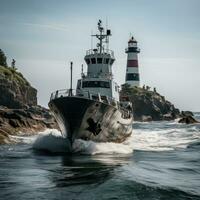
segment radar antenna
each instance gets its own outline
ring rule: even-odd
[[[104,29],[102,25],[102,21],[100,20],[99,20],[97,25],[98,25],[99,34],[91,35],[94,36],[99,40],[99,43],[97,43],[97,47],[99,51],[100,55],[102,53],[104,49],[103,44],[104,43],[106,43],[108,46],[109,40],[109,36],[111,36],[111,30],[107,29],[106,31],[106,35],[104,32]],[[105,42],[104,40],[105,38]]]

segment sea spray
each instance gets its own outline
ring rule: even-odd
[[[36,139],[33,144],[33,149],[38,150],[47,151],[53,153],[60,153],[69,152],[70,150],[70,145],[68,141],[64,138],[62,137],[61,133],[57,130],[51,130],[49,129],[44,132],[40,133],[40,134]]]
[[[168,122],[167,124],[165,121],[166,128],[162,129],[158,127],[150,128],[152,123],[135,123],[134,126],[141,126],[133,129],[133,134],[125,142],[121,143],[98,143],[91,141],[87,141],[79,139],[74,141],[72,149],[72,153],[87,154],[87,155],[104,154],[129,154],[133,152],[133,150],[152,151],[165,151],[174,150],[178,148],[187,148],[189,144],[198,141],[200,137],[200,128],[197,126],[183,125],[179,125],[176,123]],[[62,137],[61,133],[57,130],[48,129],[44,132],[39,133],[37,137],[33,143],[33,139],[34,138],[30,138],[33,144],[33,149],[42,150],[46,150],[54,153],[57,152],[69,152],[69,144],[66,139]],[[27,138],[23,140],[29,141]],[[160,126],[160,124],[157,125]]]
[[[179,124],[174,121],[175,122],[162,122],[158,123],[156,128],[154,121],[154,128],[149,127],[152,124],[146,124],[138,123],[134,125],[138,127],[135,130],[133,127],[133,132],[132,136],[129,142],[133,144],[132,145],[134,150],[153,151],[165,151],[174,150],[178,148],[187,148],[189,144],[199,140],[200,138],[200,128],[199,126]],[[163,125],[163,123],[165,124],[165,128],[161,128]],[[145,127],[147,126],[148,128]]]
[[[133,149],[131,145],[128,145],[124,143],[118,144],[120,143],[98,143],[91,141],[86,141],[79,139],[78,139],[74,141],[72,148],[72,153],[77,153],[90,155],[101,154],[128,154],[132,153]],[[61,133],[58,131],[49,129],[44,132],[41,132],[38,137],[37,137],[33,143],[33,149],[38,150],[44,151],[48,151],[54,153],[60,153],[69,152],[70,150],[70,145],[67,140],[67,139],[62,137]]]
[[[129,154],[133,152],[133,150],[132,146],[124,144],[125,143],[118,144],[120,143],[96,143],[92,141],[87,141],[81,140],[79,139],[74,142],[73,148],[74,152],[79,152],[82,154],[87,154],[91,155],[100,154]]]

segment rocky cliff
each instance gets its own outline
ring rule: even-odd
[[[0,66],[0,104],[9,108],[19,109],[24,108],[28,106],[33,106],[37,105],[37,90],[30,85],[29,83],[23,76],[20,72],[17,72],[15,68]]]
[[[37,104],[37,90],[31,86],[29,82],[25,79],[21,73],[17,71],[15,67],[0,66],[0,144],[8,143],[13,142],[12,135],[26,135],[35,134],[39,131],[43,131],[47,128],[58,128],[57,124],[54,118],[49,111],[49,110],[38,105]]]
[[[133,105],[133,109],[134,119],[138,121],[147,121],[156,120],[154,121],[161,120],[171,120],[176,118],[180,116],[180,111],[170,102],[166,100],[164,96],[160,95],[159,93],[154,90],[155,91],[150,91],[148,87],[146,88],[141,88],[137,87],[131,88],[127,85],[126,84],[122,86],[121,97],[126,96],[128,96],[131,101]]]

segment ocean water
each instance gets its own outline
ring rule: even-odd
[[[61,136],[59,131],[55,130],[48,130],[35,136],[27,137],[12,137],[19,143],[10,145],[0,145],[0,199],[5,200],[20,199],[46,199],[50,200],[65,199],[81,200],[100,199],[111,199],[115,200],[120,199],[151,200],[184,200],[189,199],[200,200],[200,124],[191,125],[179,124],[175,121],[169,122],[163,122],[155,122],[145,123],[135,122],[133,125],[134,130],[132,135],[127,141],[122,144],[106,143],[96,143],[88,141],[77,140],[74,145],[72,155],[66,152],[68,146]],[[200,113],[195,113],[196,118],[200,119]]]

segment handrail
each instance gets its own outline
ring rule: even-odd
[[[107,78],[109,79],[113,78],[113,74],[111,73],[106,73],[100,72],[102,73],[94,74],[89,72],[85,72],[84,74],[84,72],[80,75],[82,75],[82,78]]]
[[[58,98],[70,96],[74,96],[85,98],[91,99],[97,97],[99,98],[96,100],[103,101],[101,100],[106,98],[104,97],[108,98],[105,100],[112,102],[110,101],[115,101],[116,103],[116,100],[114,98],[103,95],[98,94],[100,93],[95,93],[88,91],[76,90],[72,90],[72,95],[71,95],[70,90],[71,89],[60,89],[62,90],[58,90],[52,93],[51,94],[50,100],[56,99]]]
[[[111,57],[114,57],[114,51],[113,51],[109,49],[104,49],[103,48],[102,53],[101,53],[97,50],[96,52],[94,49],[90,49],[86,51],[86,54],[87,56],[90,55],[98,54],[96,55],[101,54],[106,54],[111,55]]]
[[[136,47],[129,47],[125,49],[126,54],[129,50],[130,49],[132,48],[133,49],[137,52],[139,53],[140,52],[140,48]]]
[[[90,99],[90,100],[94,100],[108,104],[113,106],[119,109],[122,113],[122,117],[125,118],[129,118],[131,114],[130,110],[127,109],[122,106],[119,102],[115,100],[115,98],[110,97],[103,95],[98,94],[100,93],[95,93],[88,91],[76,90],[64,89],[60,89],[62,90],[58,90],[52,93],[51,94],[50,101],[59,98],[67,97],[69,96]]]

